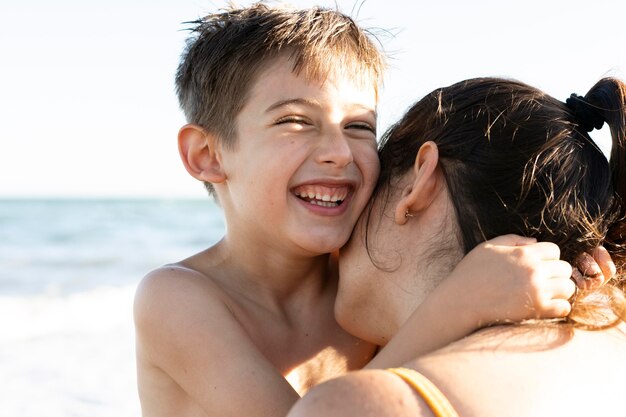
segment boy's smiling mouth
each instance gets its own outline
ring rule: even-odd
[[[331,208],[340,206],[348,195],[350,191],[350,187],[346,186],[332,187],[317,185],[302,185],[293,189],[293,194],[297,197],[311,204],[323,207]]]

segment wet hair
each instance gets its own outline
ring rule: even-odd
[[[592,87],[584,97],[572,96],[567,105],[537,89],[517,81],[493,78],[480,78],[465,81],[433,91],[410,108],[403,118],[383,136],[380,149],[381,173],[373,197],[386,202],[394,183],[412,168],[418,151],[427,140],[435,142],[439,151],[439,165],[443,173],[458,222],[458,239],[465,254],[483,241],[505,234],[514,233],[556,243],[561,248],[561,258],[573,264],[578,253],[603,245],[609,250],[618,270],[617,276],[599,290],[577,299],[569,319],[585,328],[605,328],[626,319],[624,290],[626,222],[626,85],[617,79],[605,78]],[[612,153],[609,161],[587,133],[589,120],[581,121],[580,106],[593,114],[596,127],[604,121],[609,125],[612,137]],[[608,322],[598,316],[607,308],[611,313]]]
[[[193,27],[176,74],[176,88],[180,104],[188,122],[196,124],[216,135],[223,145],[232,150],[236,144],[236,117],[245,104],[249,93],[260,71],[276,58],[284,56],[288,58],[295,74],[304,76],[311,80],[324,81],[329,75],[344,74],[378,92],[386,61],[369,33],[359,27],[352,18],[338,11],[315,7],[300,10],[280,7],[271,7],[261,2],[242,8],[230,7],[218,13],[208,15],[191,23]],[[204,183],[210,194],[214,193],[212,184]]]

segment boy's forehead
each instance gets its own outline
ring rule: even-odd
[[[335,92],[332,98],[349,103],[353,103],[362,107],[369,107],[373,109],[377,106],[378,92],[376,82],[372,79],[366,80],[349,74],[338,66],[337,70],[330,70],[325,74],[323,74],[323,78],[307,72],[305,69],[296,73],[293,62],[287,57],[281,56],[270,61],[260,69],[249,91],[248,100],[279,99],[286,99],[321,95],[330,90]]]

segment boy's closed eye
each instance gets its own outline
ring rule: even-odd
[[[355,131],[353,136],[370,138],[372,137],[376,138],[376,127],[368,122],[353,122],[346,125],[343,129]],[[293,115],[285,116],[278,119],[273,123],[276,125],[288,125],[292,124],[297,129],[303,129],[309,126],[313,126],[314,124],[311,120],[303,116]]]
[[[356,122],[350,124],[345,127],[347,129],[351,129],[364,130],[372,133],[376,136],[376,127],[366,122]]]
[[[294,124],[307,125],[311,125],[312,123],[307,119],[303,117],[299,116],[289,115],[291,116],[287,116],[279,118],[275,123],[276,125],[293,123]]]

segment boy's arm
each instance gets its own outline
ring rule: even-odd
[[[393,338],[365,368],[384,368],[398,366],[415,358],[459,339],[486,325],[498,322],[511,322],[534,318],[564,317],[572,310],[568,300],[573,293],[575,285],[571,278],[572,268],[567,262],[559,260],[560,252],[558,247],[551,243],[538,243],[533,239],[512,235],[506,235],[487,241],[471,251],[413,313]]]
[[[209,416],[229,417],[284,416],[299,397],[289,384],[255,346],[221,298],[219,290],[207,284],[207,278],[192,271],[179,268],[163,268],[148,275],[141,283],[135,299],[135,323],[137,334],[137,345],[143,361],[163,371]],[[171,391],[178,388],[140,387],[140,391],[155,389],[142,396],[142,408],[147,409],[157,408],[165,415],[169,414],[158,404],[145,404],[146,400],[158,402],[163,398],[175,397]],[[176,410],[176,399],[168,404],[170,414],[185,415],[184,409]],[[140,385],[142,368],[140,364]]]

